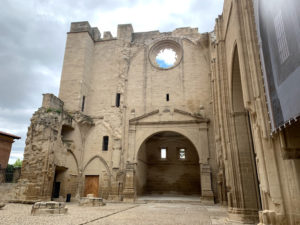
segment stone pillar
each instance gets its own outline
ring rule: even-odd
[[[214,203],[214,195],[212,190],[212,186],[211,171],[210,166],[208,162],[209,158],[209,144],[208,137],[208,120],[206,123],[202,123],[200,124],[199,133],[199,138],[201,146],[198,146],[199,150],[201,147],[200,162],[200,170],[201,190],[201,200],[209,203]]]
[[[120,167],[121,149],[121,139],[117,138],[115,138],[113,142],[112,162],[113,169],[112,173],[111,184],[111,189],[109,195],[109,199],[111,200],[118,201],[122,200],[120,198],[120,183],[118,179],[117,180],[117,175]]]
[[[201,187],[201,200],[207,202],[214,203],[214,195],[212,190],[211,179],[211,170],[209,165],[208,163],[206,164],[200,164],[200,169]]]
[[[112,155],[113,169],[119,169],[120,167],[121,150],[121,139],[116,138],[116,139],[113,140],[113,150]]]
[[[109,195],[109,200],[118,201],[122,200],[121,199],[120,189],[121,185],[120,181],[118,178],[118,174],[120,166],[121,160],[120,162],[121,154],[121,139],[117,138],[115,138],[113,142],[112,162],[113,169],[112,172],[111,183],[111,187]]]
[[[80,170],[79,172],[78,179],[77,192],[75,198],[79,200],[80,200],[81,197],[85,197],[83,196],[84,194],[84,179],[82,171]]]
[[[130,163],[128,162],[126,166],[125,183],[123,191],[123,201],[126,202],[134,202],[135,200],[136,195],[135,190],[135,170],[136,164],[134,163]]]

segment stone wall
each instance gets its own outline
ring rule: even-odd
[[[300,196],[299,163],[299,122],[270,137],[269,120],[260,65],[258,42],[255,29],[252,0],[225,0],[222,15],[217,18],[214,32],[201,34],[194,28],[179,28],[171,32],[162,33],[158,31],[135,33],[130,24],[119,25],[116,38],[107,31],[102,39],[98,28],[92,28],[88,22],[72,23],[67,39],[60,89],[59,98],[49,94],[44,95],[42,107],[33,115],[27,136],[21,179],[16,189],[17,197],[29,200],[50,199],[53,191],[53,183],[60,182],[61,188],[59,194],[66,198],[67,193],[77,198],[85,194],[85,185],[89,176],[97,177],[96,191],[100,197],[118,200],[132,201],[138,196],[147,193],[178,193],[180,188],[183,194],[201,193],[202,198],[210,200],[214,199],[228,205],[229,219],[244,222],[255,222],[259,219],[261,224],[299,224],[300,204],[296,196]],[[173,132],[186,138],[185,146],[194,152],[190,162],[177,161],[175,142],[167,145],[172,161],[159,161],[154,153],[165,142],[151,139],[155,134]],[[155,60],[156,54],[167,47],[176,51],[177,57],[173,67],[166,69],[159,67]],[[108,137],[108,149],[103,148],[104,135]],[[116,96],[120,96],[120,104],[116,104]]]
[[[1,183],[0,186],[0,194],[1,192],[0,198],[0,202],[4,202],[9,201],[15,198],[15,194],[14,189],[16,188],[17,184],[18,183]],[[6,194],[3,194],[4,193]]]
[[[299,198],[295,198],[299,193],[299,160],[295,151],[300,142],[293,138],[295,134],[291,134],[299,128],[299,123],[275,135],[271,136],[267,106],[260,65],[258,42],[255,27],[252,1],[248,0],[239,1],[225,0],[223,14],[217,19],[214,33],[211,34],[211,52],[212,86],[214,113],[216,146],[219,169],[219,192],[223,202],[228,200],[230,219],[244,221],[254,219],[254,211],[259,210],[259,216],[260,224],[299,224]],[[291,157],[287,156],[288,149],[286,140],[293,140]],[[260,195],[255,194],[255,189],[259,189]],[[245,151],[248,147],[249,151],[246,158]],[[258,176],[257,185],[255,180],[256,172]],[[223,193],[227,192],[228,199]],[[253,204],[258,204],[254,209]],[[240,105],[235,104],[240,101]],[[254,199],[258,203],[253,203]]]
[[[120,192],[120,187],[125,186],[123,178],[126,172],[126,164],[135,163],[135,159],[128,157],[135,155],[137,151],[129,146],[129,138],[130,129],[128,121],[133,118],[137,118],[154,110],[174,110],[175,107],[193,114],[205,113],[206,118],[211,117],[210,92],[209,84],[210,80],[209,73],[209,34],[199,34],[196,28],[180,28],[171,32],[161,33],[157,31],[141,33],[134,33],[132,26],[128,24],[118,25],[118,34],[116,38],[106,34],[104,38],[93,36],[92,27],[86,22],[80,22],[71,24],[71,29],[68,35],[60,88],[59,97],[65,104],[63,109],[71,114],[75,112],[81,112],[93,119],[93,126],[80,130],[82,143],[77,142],[75,136],[70,136],[76,148],[82,152],[78,158],[79,169],[83,174],[80,181],[80,193],[84,194],[84,176],[93,175],[99,176],[99,189],[104,191],[111,196],[117,196]],[[176,66],[167,70],[159,68],[153,60],[161,46],[174,48],[178,57]],[[204,163],[208,163],[216,169],[216,163],[214,163],[213,144],[211,144],[209,149],[205,149]],[[104,136],[109,136],[108,148],[107,152],[102,150]],[[208,125],[208,133],[213,134],[213,122]],[[116,94],[120,94],[120,106],[116,105]],[[170,101],[166,101],[166,94],[169,94]],[[165,125],[165,130],[169,129],[170,125]],[[212,178],[216,181],[216,173]]]
[[[28,130],[26,142],[26,145],[20,180],[16,190],[16,198],[23,200],[50,200],[52,195],[53,187],[53,182],[55,182],[55,178],[58,180],[63,178],[66,185],[62,187],[62,194],[71,193],[75,194],[77,192],[78,180],[74,177],[78,176],[78,167],[75,155],[76,151],[72,142],[66,140],[62,135],[63,127],[67,127],[71,130],[75,130],[75,121],[80,117],[77,115],[72,115],[72,116],[63,110],[63,102],[53,95],[51,94],[45,94],[43,100],[42,108],[35,112],[31,120],[31,124]],[[57,168],[61,167],[63,166],[65,173],[63,174],[58,173]]]
[[[147,161],[148,165],[147,172],[146,193],[151,194],[163,194],[200,195],[201,194],[200,179],[200,170],[198,153],[192,144],[186,138],[178,136],[180,137],[171,137],[161,140],[157,140],[154,138],[147,141],[146,145]],[[163,147],[167,149],[167,157],[165,160],[161,159],[160,150]],[[179,151],[181,147],[185,149],[186,159],[179,159]]]

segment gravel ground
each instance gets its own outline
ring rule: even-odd
[[[81,207],[74,203],[67,204],[68,214],[64,215],[47,215],[31,216],[30,214],[32,206],[23,204],[7,204],[0,212],[0,225],[43,225],[47,224],[62,225],[81,225],[85,224],[92,225],[165,225],[220,225],[225,224],[234,225],[230,223],[226,223],[226,208],[218,206],[204,206],[199,204],[167,203],[128,204],[122,203],[109,203],[105,206],[99,207]]]

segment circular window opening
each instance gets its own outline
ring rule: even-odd
[[[173,68],[177,66],[181,61],[183,53],[181,45],[176,41],[168,39],[169,40],[164,40],[156,42],[155,44],[151,46],[149,53],[149,59],[151,64],[158,69],[164,70],[168,70]]]
[[[157,55],[156,56],[156,60],[155,58],[157,65],[161,68],[166,69],[170,68],[174,66],[176,61],[177,61],[177,55],[175,51],[173,49],[169,48],[164,48],[166,49],[161,49]]]

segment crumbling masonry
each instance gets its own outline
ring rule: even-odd
[[[28,132],[21,179],[17,188],[16,197],[23,200],[46,200],[71,197],[73,201],[89,194],[117,201],[135,201],[139,196],[155,194],[164,195],[196,195],[204,202],[219,202],[228,206],[230,220],[245,222],[259,222],[266,225],[300,224],[300,191],[299,140],[293,135],[299,131],[299,123],[271,137],[259,57],[259,50],[254,21],[252,0],[225,0],[223,13],[216,21],[215,31],[200,34],[196,28],[179,28],[171,32],[161,33],[157,31],[135,33],[130,24],[118,25],[117,38],[105,31],[102,38],[98,29],[90,27],[88,22],[72,23],[67,40],[59,94],[58,98],[51,94],[44,94],[42,107],[33,115]],[[161,68],[154,59],[162,49],[172,49],[178,57],[170,68]]]

